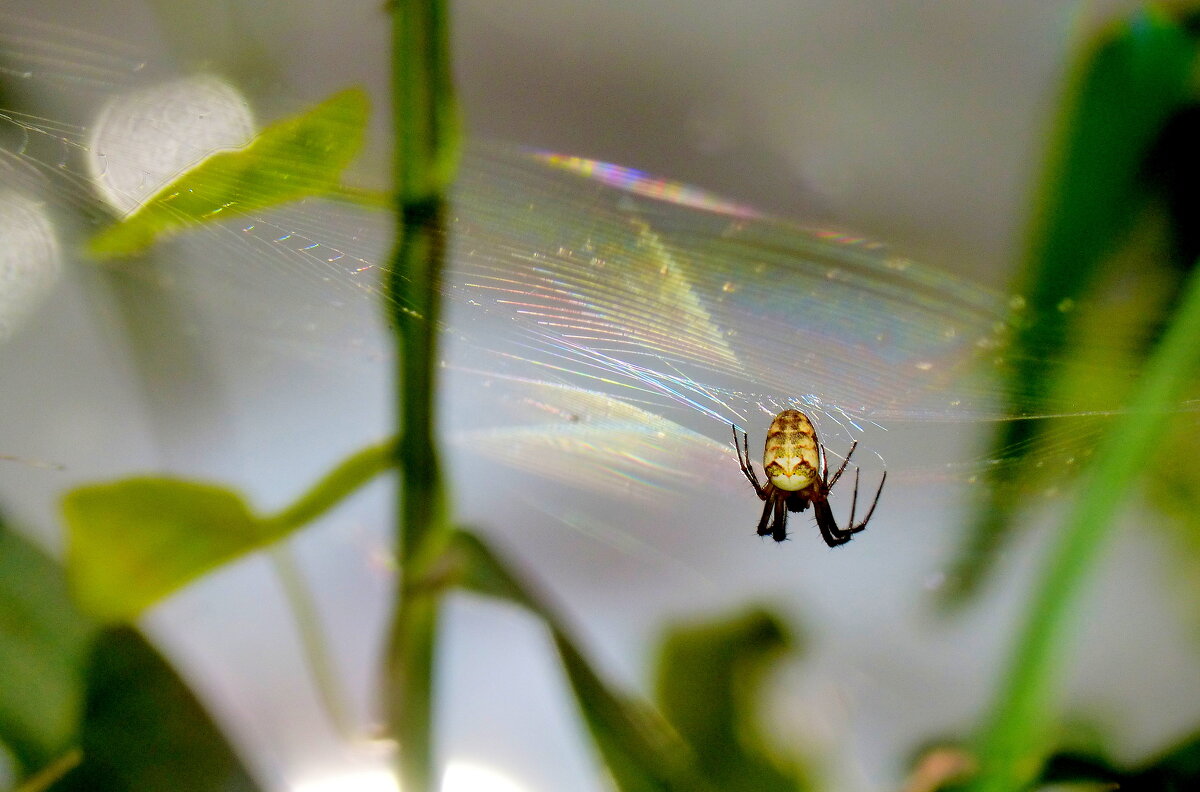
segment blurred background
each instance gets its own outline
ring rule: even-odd
[[[15,529],[58,558],[64,551],[60,496],[73,486],[152,471],[213,480],[238,488],[263,512],[281,508],[339,459],[390,434],[388,347],[373,276],[391,244],[388,218],[358,208],[309,202],[169,240],[146,256],[95,265],[81,251],[88,234],[144,199],[191,155],[245,143],[259,128],[348,86],[365,86],[374,104],[366,146],[346,181],[367,188],[386,188],[388,25],[384,3],[230,2],[0,3],[0,128],[7,204],[8,295],[27,289],[0,320],[0,508]],[[866,490],[886,467],[890,484],[868,531],[832,552],[804,514],[792,518],[793,541],[777,546],[752,535],[760,507],[735,466],[726,423],[696,411],[667,415],[654,403],[638,403],[671,421],[653,475],[631,474],[605,456],[564,475],[575,458],[534,442],[519,410],[555,399],[513,386],[545,370],[502,361],[480,340],[505,331],[505,316],[472,314],[471,278],[464,276],[448,309],[441,419],[456,514],[498,542],[560,605],[601,669],[623,687],[647,692],[654,646],[665,626],[767,604],[805,639],[771,679],[764,714],[772,744],[806,756],[827,790],[894,790],[919,745],[972,728],[989,699],[1038,555],[1068,500],[1039,491],[1024,535],[1005,550],[976,603],[948,617],[933,606],[958,549],[1001,388],[968,372],[961,349],[930,346],[952,368],[933,409],[900,410],[883,398],[848,405],[826,395],[824,368],[795,397],[823,403],[822,436],[839,451],[858,437]],[[967,329],[985,331],[1008,301],[1065,83],[1081,45],[1134,2],[1031,2],[940,4],[922,2],[592,3],[459,1],[452,4],[456,73],[468,137],[611,162],[698,187],[774,218],[863,234],[927,268],[925,317],[952,316],[951,296],[981,307]],[[154,608],[138,623],[196,692],[261,786],[274,790],[392,790],[377,740],[379,662],[393,583],[389,481],[378,481],[284,544],[286,560],[261,552],[213,573]],[[446,792],[607,789],[542,625],[515,609],[464,595],[450,598],[439,657],[439,751],[448,765]],[[1066,694],[1070,719],[1105,730],[1119,756],[1138,758],[1192,726],[1200,687],[1200,655],[1170,573],[1170,545],[1146,533],[1134,514],[1088,596]],[[303,581],[332,655],[332,676],[353,736],[339,733],[306,660],[286,568]],[[486,154],[463,166],[478,202],[553,201],[557,189]],[[805,382],[802,344],[763,337],[786,382]],[[621,207],[621,196],[578,189],[561,202],[583,218]],[[755,458],[770,414],[741,411]],[[686,206],[669,220],[683,237],[708,222]],[[123,123],[129,105],[163,108],[153,123]],[[902,310],[905,296],[847,306],[847,311]],[[611,404],[551,407],[612,418]],[[947,407],[964,392],[977,399],[974,411]],[[788,327],[809,321],[775,307]],[[903,380],[884,367],[878,389]],[[733,264],[699,265],[715,279]],[[906,361],[920,356],[921,340],[903,348]],[[607,487],[605,471],[633,481]],[[551,360],[541,347],[524,362]]]

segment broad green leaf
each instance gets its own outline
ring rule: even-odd
[[[347,458],[295,502],[275,516],[256,516],[238,493],[221,486],[172,478],[143,477],[77,488],[66,495],[62,504],[68,532],[68,574],[74,596],[86,611],[102,621],[131,620],[160,599],[215,568],[276,541],[320,516],[392,464],[393,440],[365,448]]]
[[[87,690],[81,731],[82,763],[53,788],[58,792],[149,792],[160,790],[175,792],[255,792],[259,789],[189,689],[153,648],[135,631],[126,627],[105,630],[96,641],[87,672]]]
[[[69,597],[61,568],[29,543],[0,525],[0,742],[8,746],[23,773],[31,773],[51,763],[74,744],[83,694],[82,675],[89,643],[96,630],[92,623],[77,611]]]
[[[1010,402],[1034,413],[1056,387],[1057,367],[1045,364],[1072,355],[1068,345],[1077,313],[1068,307],[1082,303],[1112,264],[1110,256],[1146,207],[1155,187],[1146,181],[1148,165],[1170,120],[1192,99],[1195,46],[1186,29],[1161,11],[1149,8],[1111,29],[1081,60],[1050,158],[1017,291],[1024,298],[1026,319],[1018,329],[1007,356],[1010,368],[1006,376]],[[973,593],[1012,526],[1016,510],[1025,500],[1018,495],[1033,472],[1023,462],[1036,450],[1044,422],[1017,420],[998,423],[992,456],[1005,462],[993,468],[969,538],[944,593],[950,600]],[[1124,274],[1138,277],[1137,266]],[[1112,394],[1108,388],[1090,394]]]
[[[656,694],[660,710],[691,748],[705,778],[717,788],[725,791],[766,792],[792,792],[810,787],[800,767],[791,760],[777,757],[760,728],[758,705],[764,693],[763,683],[774,662],[790,649],[792,642],[782,624],[767,611],[754,610],[728,620],[672,630],[666,637],[658,658]]]
[[[703,776],[695,758],[671,727],[648,705],[613,691],[590,665],[544,597],[534,591],[478,538],[464,532],[458,532],[447,558],[456,561],[457,568],[446,570],[449,579],[472,591],[520,604],[542,618],[548,625],[587,727],[620,792],[714,792],[721,788]]]
[[[134,212],[95,236],[88,245],[91,254],[102,257],[124,256],[140,252],[158,240],[195,225],[254,212],[302,198],[339,193],[340,174],[360,151],[369,110],[367,96],[361,89],[349,89],[336,94],[302,115],[284,119],[265,128],[253,141],[241,149],[213,154],[158,191]]]
[[[68,530],[68,571],[73,593],[84,610],[105,621],[133,619],[145,608],[205,572],[273,540],[265,524],[254,516],[238,494],[217,486],[167,478],[137,478],[110,484],[83,487],[70,492],[62,503]]]

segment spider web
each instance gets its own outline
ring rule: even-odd
[[[1070,466],[1118,403],[1044,400],[1008,412],[1003,389],[1008,333],[1020,316],[1020,300],[912,262],[883,245],[833,229],[802,227],[632,169],[567,156],[477,144],[468,153],[455,191],[445,314],[448,438],[464,450],[549,479],[636,498],[737,484],[729,425],[757,434],[780,409],[797,408],[811,414],[832,456],[860,438],[859,463],[881,470],[885,456],[892,482],[971,481],[999,461],[962,453],[963,430],[989,422],[1055,416],[1039,463]],[[299,365],[331,376],[384,366],[388,353],[379,304],[390,234],[390,219],[380,212],[310,199],[257,216],[207,225],[159,246],[145,261],[100,264],[132,294],[183,306],[185,336],[204,347],[204,357],[235,356],[251,362],[253,377]],[[244,118],[223,144],[208,105],[186,91],[237,92],[207,75],[182,75],[121,43],[10,17],[0,42],[4,73],[21,81],[0,115],[0,163],[7,189],[42,202],[62,237],[79,242],[125,209],[104,198],[114,172],[145,197],[167,176],[139,163],[142,147],[190,151],[188,163],[245,135]],[[887,431],[906,426],[954,435],[945,455],[884,452]],[[132,97],[125,122],[147,145],[97,148],[97,138],[116,101]],[[200,410],[202,400],[177,387],[174,394]],[[42,459],[42,449],[23,448],[9,456]],[[181,104],[161,106],[170,91],[182,92]],[[348,182],[370,183],[369,173],[349,173]],[[286,297],[265,311],[264,295]],[[1118,364],[1106,376],[1132,376]]]

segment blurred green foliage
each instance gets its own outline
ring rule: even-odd
[[[102,631],[93,643],[86,671],[86,693],[79,738],[83,761],[53,789],[59,792],[145,792],[149,790],[170,790],[174,792],[257,792],[258,788],[184,681],[138,632],[124,626]]]
[[[1119,789],[1123,792],[1183,792],[1200,789],[1200,732],[1190,736],[1159,754],[1131,767],[1115,761],[1104,752],[1095,751],[1063,750],[1051,755],[1042,771],[1038,785],[1065,785],[1094,784],[1103,789]]]
[[[130,621],[146,608],[212,569],[273,543],[308,523],[378,474],[390,468],[394,444],[390,441],[361,449],[336,466],[309,491],[277,515],[261,516],[253,513],[240,494],[216,484],[157,477],[141,477],[77,488],[64,495],[63,511],[67,529],[69,576],[73,593],[81,607],[100,621]]]
[[[147,790],[177,790],[181,792],[248,792],[258,789],[197,700],[170,667],[138,633],[128,628],[101,630],[69,602],[63,570],[29,543],[0,523],[0,739],[19,763],[18,778],[33,781],[45,768],[51,768],[50,789],[76,792],[143,792]],[[70,771],[61,780],[53,766]]]
[[[1030,419],[1053,414],[1060,403],[1074,413],[1112,414],[1098,443],[1086,433],[1075,435],[1070,459],[1091,458],[1068,514],[1046,553],[1040,574],[1030,588],[1029,607],[996,696],[976,744],[980,772],[970,788],[983,792],[1024,788],[1034,780],[1050,747],[1068,638],[1086,584],[1107,544],[1125,493],[1180,435],[1168,431],[1170,417],[1193,389],[1200,348],[1200,277],[1192,260],[1198,247],[1195,138],[1180,132],[1195,128],[1197,42],[1190,21],[1149,8],[1112,27],[1082,59],[1047,173],[1020,288],[1029,312],[1008,351],[1008,422],[999,424],[993,447],[994,464],[966,550],[945,594],[952,603],[972,593],[1021,515],[1029,492],[1058,486],[1062,471],[1044,467],[1046,444],[1061,441],[1047,431],[1051,421]]]
[[[1196,43],[1188,22],[1150,7],[1110,27],[1080,56],[1044,174],[1024,263],[1014,291],[1023,299],[1022,319],[1004,361],[1009,421],[998,423],[990,454],[997,460],[980,495],[973,526],[943,595],[948,603],[960,602],[974,593],[1024,512],[1029,495],[1053,486],[1090,450],[1089,433],[1078,434],[1084,442],[1068,449],[1054,448],[1053,420],[1035,417],[1058,412],[1056,405],[1069,404],[1072,412],[1105,411],[1123,403],[1136,371],[1173,306],[1172,298],[1196,254],[1194,232],[1195,181],[1185,186],[1186,169],[1175,169],[1175,163],[1195,161],[1194,144],[1178,133],[1178,119],[1190,114],[1197,99],[1195,79]],[[1164,248],[1145,224],[1162,225],[1163,209],[1171,221],[1164,232],[1175,243]],[[1033,459],[1062,460],[1061,469],[1028,463]]]
[[[83,696],[82,666],[97,627],[72,604],[61,569],[27,541],[9,530],[0,518],[0,666],[3,682],[0,686],[0,741],[8,746],[26,774],[46,766],[73,746],[77,731],[79,710]]]
[[[793,752],[784,756],[760,727],[759,707],[772,666],[794,649],[794,642],[778,618],[766,610],[754,609],[727,619],[710,621],[668,631],[658,652],[654,702],[642,701],[613,690],[590,664],[547,597],[475,535],[458,532],[451,553],[456,562],[446,579],[477,593],[513,602],[535,613],[548,624],[584,721],[620,792],[715,792],[727,790],[754,792],[795,792],[812,788],[805,758]]]
[[[798,649],[785,626],[767,609],[754,609],[728,619],[669,629],[658,654],[656,677],[656,700],[662,713],[689,746],[702,775],[718,790],[754,792],[785,792],[812,788],[801,756],[781,754],[777,742],[761,728],[760,708],[774,665]]]

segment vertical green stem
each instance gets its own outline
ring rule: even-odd
[[[397,545],[401,576],[388,656],[389,721],[399,746],[401,786],[406,792],[431,792],[435,780],[432,747],[432,706],[434,646],[439,603],[437,588],[417,584],[444,549],[450,537],[437,454],[432,433],[434,422],[434,356],[444,212],[441,199],[425,203],[401,206],[402,236],[391,274],[394,313],[399,330],[402,365],[397,397],[402,427],[398,460],[401,476]]]
[[[432,792],[436,783],[432,735],[433,662],[439,602],[437,588],[417,585],[445,548],[451,536],[433,432],[435,425],[435,379],[442,268],[445,250],[445,193],[456,163],[458,135],[450,72],[448,23],[445,3],[440,0],[396,0],[393,6],[393,95],[395,203],[398,239],[387,278],[387,309],[395,333],[399,357],[396,399],[400,433],[396,462],[401,472],[396,543],[402,569],[386,662],[388,715],[391,731],[399,746],[399,775],[404,792]]]
[[[1112,428],[1103,441],[1094,466],[1081,489],[1079,497],[1045,564],[1005,679],[980,742],[981,771],[973,786],[974,792],[1008,792],[1026,787],[1038,772],[1048,746],[1059,671],[1069,628],[1090,573],[1095,567],[1112,532],[1111,524],[1126,490],[1148,464],[1169,417],[1190,382],[1200,357],[1200,262],[1193,271],[1173,321],[1149,361],[1127,412]]]
[[[449,46],[449,20],[444,0],[393,0],[393,109],[395,194],[401,203],[415,204],[442,197],[453,178],[459,155],[460,127],[452,79]]]

